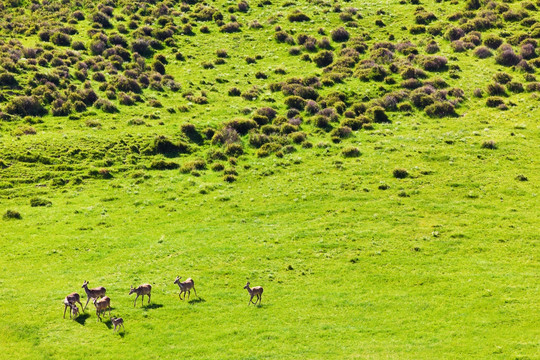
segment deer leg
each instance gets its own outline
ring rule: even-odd
[[[136,301],[139,296],[138,293],[137,295],[134,302],[134,308],[136,305]]]
[[[188,290],[188,301],[190,297],[190,290]]]
[[[248,307],[252,302],[253,296],[252,294],[248,303]]]
[[[83,308],[83,312],[84,312],[87,306],[89,301],[90,301],[90,297],[88,297],[87,300],[85,307]]]
[[[82,304],[79,299],[78,303],[80,304],[82,310],[83,306]]]
[[[193,286],[193,289],[195,294],[199,299],[199,297],[196,292],[195,288]]]
[[[148,305],[150,303],[151,295],[149,292],[148,297]]]
[[[65,305],[65,307],[63,317],[65,320],[65,314],[67,307],[67,305]]]

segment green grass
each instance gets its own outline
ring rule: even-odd
[[[454,117],[430,118],[418,107],[410,111],[385,110],[391,123],[372,123],[373,130],[359,130],[338,141],[312,123],[310,115],[302,111],[300,127],[313,147],[294,144],[286,134],[274,135],[271,141],[293,146],[294,153],[280,152],[259,158],[247,135],[239,137],[244,155],[211,162],[208,153],[226,148],[207,139],[195,143],[182,134],[181,125],[189,121],[200,134],[207,126],[219,132],[224,122],[237,118],[252,118],[256,109],[271,105],[281,117],[287,113],[283,93],[270,91],[270,84],[298,77],[316,76],[324,80],[327,71],[288,53],[290,46],[273,40],[278,25],[295,37],[302,32],[321,39],[318,29],[323,26],[329,38],[331,30],[344,25],[330,2],[300,2],[296,4],[278,0],[261,7],[253,0],[247,13],[233,13],[243,25],[241,33],[221,34],[217,23],[192,21],[195,36],[174,35],[176,46],[187,59],[176,61],[172,45],[156,52],[167,57],[166,71],[182,84],[181,92],[143,90],[143,103],[133,106],[118,105],[120,113],[108,114],[92,107],[75,118],[50,116],[0,120],[0,216],[16,210],[23,218],[0,218],[0,315],[0,358],[35,359],[121,358],[206,359],[540,359],[539,249],[539,106],[537,90],[504,96],[508,111],[485,107],[487,96],[473,97],[475,88],[486,90],[496,72],[505,71],[525,85],[538,75],[538,68],[527,75],[516,68],[497,65],[493,58],[477,60],[470,51],[456,54],[442,34],[435,37],[450,68],[440,72],[428,72],[429,81],[438,76],[466,93]],[[396,1],[348,2],[340,7],[358,7],[357,27],[346,27],[353,37],[369,32],[368,49],[359,59],[369,61],[373,45],[393,37],[392,44],[412,40],[422,56],[430,34],[411,35],[403,26],[412,27],[417,6]],[[336,90],[345,93],[347,110],[360,103],[372,108],[389,91],[400,90],[401,74],[388,72],[397,85],[347,76],[343,82],[318,88],[321,104]],[[107,288],[114,315],[125,319],[125,332],[113,333],[108,314],[98,323],[93,303],[74,321],[62,318],[64,296],[76,290],[86,304],[82,281]],[[2,9],[0,40],[18,39],[25,47],[45,45],[27,24],[56,27],[64,23],[57,13],[43,15],[48,25],[23,2],[26,10]],[[464,3],[423,1],[424,10],[434,12],[443,28],[461,25],[447,17],[464,9]],[[0,87],[0,112],[14,96],[31,91],[32,70],[22,66],[15,74],[21,88]],[[190,144],[190,154],[155,154],[149,148],[159,135]],[[532,36],[534,26],[500,20],[501,26],[481,33],[503,34],[506,41],[522,31]],[[128,296],[130,285],[152,284],[152,303],[133,307],[134,295]],[[175,276],[193,278],[200,297],[181,302]],[[88,43],[93,8],[82,8],[88,18],[74,25],[80,32],[71,38]],[[261,306],[249,305],[245,282],[265,287]],[[254,101],[226,95],[231,86],[244,91],[258,85],[262,94]],[[226,63],[204,70],[201,63],[215,60],[217,49],[227,49]],[[232,184],[224,181],[224,172],[209,169],[215,162],[238,174]],[[286,17],[298,8],[313,20],[291,24]],[[206,159],[207,170],[186,171],[183,165],[196,159]],[[181,94],[190,91],[197,97],[205,91],[209,104],[197,105]],[[228,23],[230,1],[208,3],[221,11]],[[151,170],[158,161],[175,162],[181,169]],[[4,72],[11,48],[2,43],[0,72]],[[83,87],[81,82],[71,77],[59,93],[68,94],[67,84]],[[158,27],[150,11],[139,23]],[[343,149],[358,148],[359,157],[344,157]],[[408,177],[394,178],[394,169],[406,169]],[[256,31],[246,25],[257,19],[264,27]],[[396,64],[407,64],[406,55],[396,53]],[[161,101],[163,108],[149,107],[151,98]],[[96,81],[89,81],[100,97],[105,98]],[[128,24],[129,16],[113,20],[113,24]],[[524,0],[507,4],[518,12]],[[332,42],[336,61],[342,45]],[[201,25],[209,26],[210,35],[198,32]],[[252,65],[244,57],[263,56]],[[64,7],[70,13],[77,7],[71,2]],[[120,1],[115,16],[128,4]],[[31,125],[35,135],[22,135]],[[180,14],[172,22],[183,27]],[[376,19],[384,20],[385,27],[375,26]],[[255,78],[261,70],[269,79]],[[58,56],[66,49],[51,48]],[[493,140],[495,149],[482,147]],[[81,52],[84,61],[93,55]],[[8,22],[19,25],[9,31]]]

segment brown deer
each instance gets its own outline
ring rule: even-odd
[[[65,304],[64,315],[64,319],[65,317],[65,313],[67,308],[69,307],[70,309],[70,319],[72,319],[72,315],[73,315],[73,319],[77,317],[79,312],[79,310],[75,303],[71,303],[66,297],[63,301],[64,306]]]
[[[113,332],[115,332],[117,327],[118,326],[119,328],[121,325],[124,330],[125,331],[124,323],[122,318],[119,318],[111,317],[111,321],[114,326],[114,328]]]
[[[134,308],[136,305],[137,297],[142,296],[141,301],[141,305],[143,305],[144,298],[144,294],[148,296],[148,304],[150,303],[151,295],[151,288],[152,288],[150,284],[144,284],[137,287],[138,288],[133,288],[133,286],[131,286],[131,291],[130,289],[129,295],[133,294],[131,293],[136,293],[137,295],[134,302]]]
[[[86,308],[90,299],[95,299],[95,300],[105,296],[106,290],[104,287],[99,287],[91,289],[88,288],[88,282],[86,279],[81,287],[84,288],[87,296],[87,302],[84,308],[83,309],[84,312]]]
[[[194,281],[190,278],[189,278],[182,282],[180,282],[180,278],[178,275],[173,283],[178,285],[180,289],[179,298],[182,300],[184,300],[186,296],[186,291],[188,295],[188,299],[189,301],[190,294],[190,290],[193,289],[195,293],[196,296],[199,297],[198,296],[194,287]],[[184,298],[181,297],[182,293],[184,293]]]
[[[108,296],[104,296],[104,297],[98,300],[94,298],[93,302],[96,308],[96,314],[98,317],[98,321],[102,321],[101,316],[100,318],[100,313],[104,313],[107,309],[108,307],[109,311],[109,316],[111,316],[110,299]]]
[[[68,295],[67,295],[63,302],[65,306],[64,313],[64,317],[65,319],[65,314],[67,307],[71,307],[70,313],[70,317],[71,319],[71,315],[74,306],[77,310],[77,314],[78,313],[78,309],[75,303],[77,302],[81,305],[81,309],[83,308],[82,304],[80,301],[80,295],[77,293],[72,293]]]
[[[248,307],[252,302],[252,300],[255,295],[256,297],[256,301],[253,303],[256,305],[258,300],[259,304],[261,303],[262,299],[263,288],[261,286],[257,286],[252,288],[250,288],[250,284],[248,281],[245,287],[244,285],[244,289],[247,289],[251,297],[248,303]]]

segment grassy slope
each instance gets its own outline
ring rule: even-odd
[[[357,159],[342,159],[339,146],[299,150],[282,158],[239,158],[240,177],[233,185],[222,183],[221,175],[208,172],[198,178],[172,171],[146,171],[150,178],[144,182],[120,175],[109,181],[85,180],[83,184],[58,188],[21,185],[3,192],[0,209],[19,209],[24,220],[1,221],[0,266],[5,270],[0,278],[1,295],[0,357],[34,358],[135,357],[133,351],[153,352],[163,358],[246,359],[281,358],[535,358],[539,357],[538,214],[538,105],[526,94],[512,97],[520,105],[507,112],[483,108],[483,100],[469,99],[464,117],[439,120],[416,115],[392,114],[393,124],[379,124],[374,132],[359,132],[344,145],[357,145],[364,155]],[[89,130],[64,119],[49,118],[35,137],[13,138],[6,134],[1,139],[3,148],[56,144],[57,149],[85,136],[89,144],[116,139],[128,132],[154,132],[154,128],[128,129],[104,114],[102,130]],[[106,285],[115,313],[126,320],[126,333],[116,336],[97,320],[91,309],[76,322],[61,319],[62,299],[70,291],[79,291],[84,278],[93,286]],[[247,105],[242,100],[221,97],[231,83],[210,96],[210,105],[191,114],[198,125],[220,123]],[[133,309],[128,285],[145,282],[153,284],[152,306]],[[179,302],[174,276],[193,277],[202,302]],[[478,74],[471,59],[458,54],[464,74],[458,84],[469,93],[475,88],[468,78]],[[262,307],[247,307],[246,279],[265,288]],[[255,69],[274,66],[287,51],[281,44],[276,51],[271,48]],[[219,44],[205,43],[192,54],[198,56],[234,44],[235,33]],[[159,133],[174,133],[185,117],[162,114],[165,124]],[[31,208],[27,198],[37,195],[51,199],[52,207]],[[289,77],[302,73],[305,63],[285,62]],[[398,181],[390,175],[395,167],[407,168],[412,177]],[[191,66],[168,66],[177,79],[186,77]],[[142,109],[131,108],[115,116],[124,123]],[[499,144],[498,150],[480,149],[481,142],[491,138]],[[259,45],[274,32],[252,32]],[[515,180],[517,174],[527,175],[527,183]],[[389,190],[378,190],[380,183],[389,184]],[[166,108],[177,99],[162,100]],[[20,166],[21,175],[34,169]],[[399,14],[398,7],[390,7],[391,14]],[[61,127],[68,140],[57,135]]]

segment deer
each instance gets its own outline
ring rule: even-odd
[[[100,313],[104,313],[107,309],[108,307],[109,311],[109,316],[111,316],[110,299],[108,296],[105,296],[99,300],[95,298],[94,297],[93,302],[96,308],[96,314],[98,318],[98,321],[102,321],[100,315]]]
[[[84,288],[87,296],[87,302],[84,308],[83,309],[84,312],[86,308],[90,299],[98,299],[105,296],[106,290],[103,286],[91,289],[88,288],[88,282],[86,279],[81,287]]]
[[[250,282],[247,282],[246,286],[244,286],[244,290],[246,288],[250,295],[250,299],[248,303],[248,307],[252,302],[252,300],[255,295],[257,300],[253,303],[256,305],[258,300],[260,306],[262,299],[263,288],[261,286],[257,286],[252,288],[250,288]]]
[[[80,301],[80,295],[77,293],[72,293],[68,295],[67,295],[63,302],[65,306],[64,313],[64,317],[65,319],[65,314],[67,307],[70,307],[70,319],[71,317],[72,312],[73,314],[73,308],[77,309],[77,315],[78,313],[78,308],[75,303],[77,302],[81,305],[81,309],[83,308],[82,304]]]
[[[179,296],[180,300],[184,300],[186,296],[186,291],[188,295],[188,299],[189,301],[190,294],[190,290],[193,289],[195,293],[196,296],[199,297],[198,296],[194,287],[194,281],[190,278],[189,278],[182,282],[180,282],[180,278],[178,275],[173,283],[179,285],[180,291]],[[182,293],[184,293],[184,298],[181,297]]]
[[[134,308],[136,305],[137,297],[142,296],[141,301],[141,305],[143,305],[144,298],[144,294],[148,296],[148,304],[150,303],[151,295],[151,288],[152,288],[150,284],[144,284],[142,285],[141,285],[136,288],[131,287],[129,294],[130,295],[134,293],[138,294],[137,295],[134,302]]]
[[[117,326],[120,327],[121,325],[125,332],[124,322],[122,318],[120,318],[110,317],[111,321],[114,326],[113,334],[116,330]]]
[[[75,303],[69,302],[69,301],[66,297],[63,301],[64,306],[65,304],[64,315],[64,319],[65,317],[65,313],[67,308],[69,307],[70,309],[70,319],[72,319],[72,314],[74,319],[78,316],[79,310]]]

